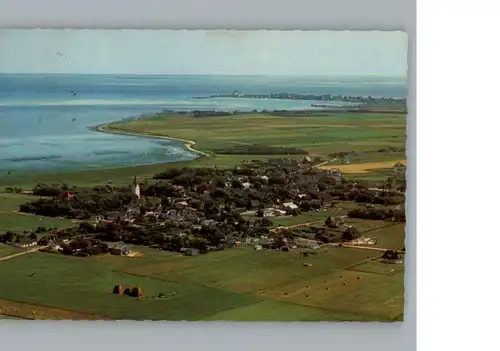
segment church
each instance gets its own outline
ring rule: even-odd
[[[140,199],[140,187],[137,181],[136,176],[134,176],[132,184],[132,194],[138,199]]]

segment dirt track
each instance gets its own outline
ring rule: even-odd
[[[34,248],[21,252],[7,256],[2,257],[0,258],[0,262],[6,261],[16,257],[22,256],[27,254],[37,252],[42,249],[46,247],[47,246],[40,246],[35,248]]]

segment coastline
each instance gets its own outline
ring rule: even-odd
[[[110,124],[104,124],[91,128],[96,131],[104,133],[117,134],[132,136],[152,138],[156,139],[169,140],[173,140],[183,142],[184,147],[189,151],[202,156],[206,156],[208,157],[212,155],[193,147],[196,143],[195,141],[179,138],[167,136],[162,136],[149,133],[144,133],[130,132],[118,130],[111,127],[112,123]]]

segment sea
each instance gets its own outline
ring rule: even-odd
[[[81,75],[43,74],[0,74],[0,178],[3,174],[70,171],[193,160],[198,156],[184,148],[182,142],[96,132],[92,127],[102,124],[159,112],[164,109],[180,111],[203,110],[235,110],[250,111],[254,109],[308,109],[313,101],[215,98],[205,99],[195,99],[194,97],[231,93],[235,91],[254,94],[278,93],[283,92],[403,98],[407,95],[406,81],[400,78],[386,77],[230,76],[206,76]]]

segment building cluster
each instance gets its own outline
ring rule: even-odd
[[[131,245],[144,245],[194,256],[207,252],[249,244],[259,249],[268,248],[275,249],[312,248],[333,240],[350,241],[361,240],[359,233],[354,227],[347,225],[345,217],[329,217],[325,222],[325,228],[310,228],[308,233],[296,235],[301,241],[291,235],[283,235],[281,230],[271,229],[271,217],[294,216],[302,212],[327,211],[334,205],[336,200],[375,203],[404,201],[404,195],[385,190],[391,187],[387,185],[371,186],[345,180],[340,169],[323,170],[314,167],[320,160],[308,156],[300,161],[292,158],[276,158],[265,161],[256,160],[244,163],[232,169],[200,168],[169,169],[163,173],[157,174],[151,184],[140,183],[134,176],[131,186],[123,190],[106,187],[71,191],[71,197],[45,198],[21,207],[32,213],[82,219],[81,225],[53,232],[46,243],[23,237],[9,237],[10,242],[23,248],[35,245],[45,246],[47,250],[81,256],[105,253],[120,255],[129,255]],[[395,174],[401,174],[402,165],[395,165]],[[373,215],[367,210],[363,210],[358,216]]]

